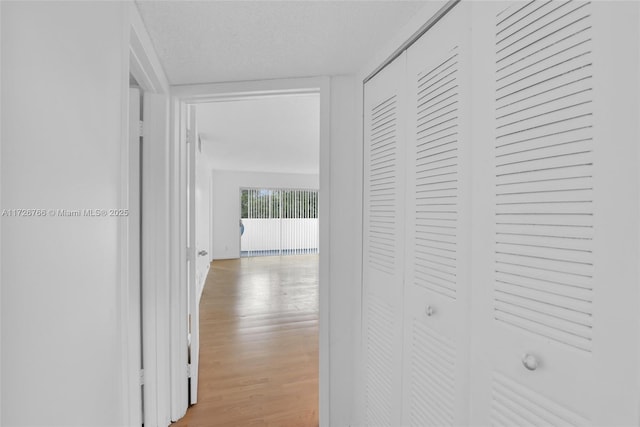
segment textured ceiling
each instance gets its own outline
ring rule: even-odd
[[[263,97],[247,100],[198,104],[197,109],[198,130],[203,144],[203,150],[209,159],[212,169],[248,171],[292,173],[318,173],[319,163],[319,95],[297,95],[293,96]]]
[[[138,1],[137,5],[171,84],[185,84],[270,79],[277,78],[348,74],[358,72],[384,43],[392,36],[424,5],[423,1],[180,1]]]

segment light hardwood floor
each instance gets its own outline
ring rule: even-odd
[[[200,362],[198,403],[190,408],[184,418],[173,425],[177,427],[234,426],[265,426],[316,427],[318,423],[318,255],[301,255],[297,256],[246,258],[236,260],[214,261],[207,279],[200,305]]]

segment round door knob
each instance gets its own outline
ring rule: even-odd
[[[524,367],[529,370],[532,371],[536,370],[538,368],[539,364],[537,357],[531,354],[525,354],[523,357],[522,362]]]
[[[433,306],[427,305],[425,311],[426,315],[430,317],[433,316],[434,312]]]

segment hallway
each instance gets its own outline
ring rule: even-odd
[[[198,404],[189,408],[186,417],[173,425],[177,427],[232,426],[290,426],[301,427],[317,425],[318,377],[318,255],[246,258],[220,261],[214,261],[207,278],[200,305],[200,362]]]

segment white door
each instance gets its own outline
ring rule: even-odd
[[[468,425],[468,398],[469,322],[468,309],[470,281],[470,229],[471,211],[469,185],[471,177],[470,147],[470,9],[467,3],[457,5],[407,50],[407,144],[405,169],[407,176],[405,287],[404,314],[403,425],[420,427],[435,426]]]
[[[196,251],[197,244],[196,235],[196,154],[198,135],[195,106],[189,106],[188,117],[189,126],[188,131],[187,170],[187,214],[188,258],[187,262],[188,288],[189,347],[190,403],[194,405],[197,401],[199,354],[199,312],[198,293],[196,275],[197,268]]]
[[[635,425],[638,421],[637,341],[638,286],[636,266],[638,227],[637,128],[632,124],[637,118],[637,76],[626,71],[631,67],[637,74],[637,64],[619,50],[626,40],[637,38],[637,12],[635,4],[532,1],[477,5],[476,47],[480,66],[474,85],[484,85],[482,103],[478,105],[475,169],[477,179],[474,223],[474,287],[474,307],[473,422],[482,425],[518,426],[527,425]]]
[[[127,218],[129,242],[129,348],[130,384],[129,388],[131,413],[129,415],[132,425],[139,425],[143,424],[142,413],[142,391],[140,377],[140,371],[142,367],[141,353],[142,349],[141,316],[141,182],[141,142],[140,129],[141,109],[140,98],[141,94],[139,88],[129,88],[129,203],[129,214]]]
[[[202,294],[210,264],[209,252],[210,232],[210,186],[211,174],[206,156],[202,149],[202,142],[198,136],[196,140],[195,169],[196,182],[195,197],[195,227],[196,235],[195,239],[196,247],[196,282],[197,286],[196,303],[199,303]]]
[[[365,365],[365,400],[366,424],[373,426],[397,426],[401,423],[402,320],[404,229],[404,118],[405,100],[404,79],[406,67],[406,57],[404,53],[365,85],[364,206],[363,230],[364,242],[364,266],[363,271],[364,293],[363,325]]]

